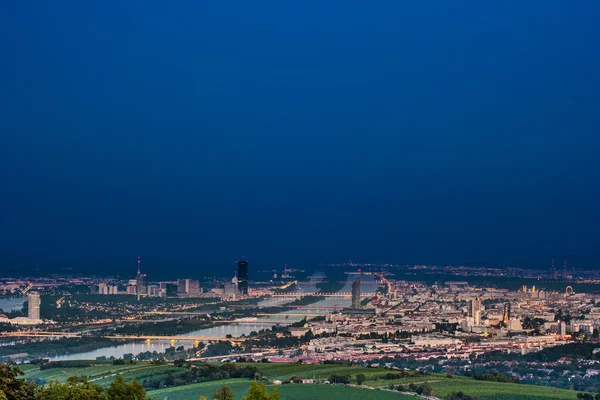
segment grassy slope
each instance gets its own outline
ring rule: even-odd
[[[39,379],[47,381],[54,380],[64,381],[70,376],[76,376],[87,377],[94,382],[103,386],[107,386],[113,381],[116,374],[121,374],[128,380],[136,379],[141,380],[147,375],[159,373],[166,373],[171,370],[180,370],[172,366],[163,366],[151,365],[147,363],[139,363],[134,365],[127,365],[115,366],[111,364],[94,364],[90,367],[84,368],[53,368],[42,371],[36,366],[29,366],[21,368],[25,373],[25,377],[29,379]]]
[[[329,400],[333,399],[356,400],[362,400],[367,398],[370,400],[404,400],[415,399],[415,396],[403,395],[386,391],[374,390],[363,388],[356,388],[340,386],[320,385],[282,385],[276,386],[283,400]],[[236,393],[236,399],[240,399],[245,395],[251,381],[240,379],[231,379],[225,381],[209,382],[173,388],[157,390],[148,393],[158,400],[168,397],[168,400],[197,400],[200,396],[204,396],[209,400],[217,387],[227,383]],[[267,390],[271,391],[275,386],[270,385]]]
[[[446,375],[436,374],[422,377],[406,378],[395,380],[378,380],[377,377],[390,371],[378,368],[363,368],[333,365],[259,364],[261,371],[271,379],[285,379],[295,375],[311,378],[328,378],[331,374],[344,375],[350,375],[354,378],[360,373],[367,375],[367,380],[364,385],[376,387],[387,387],[391,384],[408,386],[412,382],[417,384],[426,381],[430,383],[434,390],[436,396],[444,398],[453,392],[462,391],[467,394],[478,396],[490,400],[510,400],[514,399],[537,400],[552,398],[559,399],[576,399],[576,393],[572,391],[554,389],[549,387],[477,381],[471,378],[461,377],[447,378]]]
[[[153,396],[156,400],[161,400],[168,397],[168,400],[197,400],[200,396],[204,396],[208,399],[211,399],[215,390],[224,384],[229,385],[236,393],[236,399],[240,399],[245,394],[251,382],[247,379],[229,379],[227,380],[207,382],[158,390],[150,391],[149,395]]]
[[[385,388],[391,384],[402,384],[407,386],[412,382],[416,383],[429,382],[433,388],[436,396],[443,398],[453,391],[459,391],[490,400],[509,400],[576,399],[576,393],[572,391],[560,390],[547,387],[477,381],[470,378],[460,377],[448,378],[444,375],[436,374],[426,376],[393,380],[378,380],[378,376],[391,371],[379,368],[362,368],[339,365],[266,364],[250,364],[258,367],[270,379],[285,379],[295,376],[326,379],[332,374],[343,375],[351,375],[353,379],[361,373],[367,376],[366,386]],[[23,366],[27,378],[36,378],[46,380],[57,379],[63,381],[69,376],[85,376],[104,386],[110,384],[117,373],[121,374],[128,380],[157,379],[158,375],[149,379],[150,374],[165,374],[172,370],[181,370],[171,366],[155,366],[144,362],[133,365],[114,366],[110,364],[95,364],[91,367],[86,368],[52,369],[41,371],[35,366]],[[233,380],[209,382],[158,390],[150,392],[157,400],[161,400],[168,395],[169,400],[196,400],[201,395],[210,396],[216,388],[226,383],[231,385],[240,397],[245,393],[250,381],[245,379],[231,379]],[[283,385],[278,387],[284,399],[289,400],[301,399],[326,400],[334,398],[342,398],[353,399],[354,394],[364,396],[361,392],[369,389],[359,389],[347,387],[331,387],[323,385]],[[399,394],[382,391],[370,391],[365,394],[374,399],[403,398]]]

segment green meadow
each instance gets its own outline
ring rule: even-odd
[[[351,382],[356,382],[357,374],[364,374],[367,378],[361,387],[318,384],[307,385],[297,384],[286,384],[276,386],[284,400],[309,400],[352,399],[366,398],[377,400],[415,398],[415,395],[405,395],[385,390],[391,385],[403,385],[407,388],[412,383],[417,385],[427,382],[433,389],[435,396],[443,399],[453,392],[461,392],[487,400],[511,400],[576,399],[577,392],[546,387],[519,384],[478,381],[471,378],[455,376],[450,378],[445,375],[436,374],[388,380],[381,377],[391,371],[381,368],[365,368],[343,365],[321,364],[317,365],[297,364],[266,364],[253,363],[269,380],[268,386],[272,389],[272,380],[285,380],[295,376],[320,380],[328,379],[332,375],[347,375],[351,377]],[[23,365],[22,369],[28,378],[47,382],[51,380],[65,381],[69,376],[77,376],[86,377],[98,384],[105,386],[109,385],[116,375],[123,375],[127,381],[136,379],[142,383],[162,379],[170,373],[174,375],[185,370],[171,365],[153,365],[143,361],[132,365],[114,365],[104,362],[91,361],[92,366],[81,368],[54,368],[41,371],[39,366]],[[215,389],[226,383],[235,390],[238,399],[245,395],[251,381],[247,379],[227,379],[148,391],[158,400],[196,400],[202,395],[210,399]]]

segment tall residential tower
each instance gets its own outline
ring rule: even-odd
[[[479,297],[475,297],[477,298],[471,300],[469,312],[469,316],[472,317],[475,325],[479,325],[481,321],[481,302]]]
[[[140,256],[138,256],[138,266],[136,280],[137,296],[138,300],[143,296],[147,296],[148,294],[148,278],[146,274],[142,274],[141,271],[140,267],[141,261]]]
[[[354,281],[352,284],[352,308],[357,309],[361,308],[361,286],[360,275],[360,271],[359,269],[358,276]]]
[[[40,303],[41,305],[40,294],[37,292],[30,292],[28,295],[28,318],[31,320],[40,320]]]

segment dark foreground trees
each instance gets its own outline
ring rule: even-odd
[[[147,394],[143,387],[136,379],[128,384],[122,376],[117,376],[109,387],[104,388],[83,377],[69,377],[67,381],[63,383],[52,381],[47,386],[41,386],[23,378],[23,374],[18,367],[14,367],[4,364],[0,364],[0,400],[153,400]],[[265,385],[254,381],[251,385],[247,395],[243,400],[281,400],[276,387],[269,394]],[[233,400],[236,394],[229,386],[225,385],[214,391],[213,400]],[[204,400],[201,395],[200,399]]]
[[[18,367],[13,367],[0,363],[0,400],[123,400],[150,400],[141,384],[135,380],[127,384],[122,376],[117,376],[112,384],[106,389],[91,382],[87,378],[77,377],[70,377],[64,384],[57,381],[50,382],[47,386],[41,386],[21,378],[23,374]]]
[[[24,374],[17,368],[13,368],[4,364],[0,364],[0,400],[23,400],[34,399],[37,387],[33,382],[27,381],[20,377]]]

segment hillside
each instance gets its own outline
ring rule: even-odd
[[[403,385],[406,389],[412,383],[418,385],[428,382],[437,398],[446,398],[453,392],[461,391],[466,394],[488,400],[511,400],[576,399],[577,392],[544,387],[519,384],[480,381],[464,377],[447,377],[446,375],[436,374],[390,379],[382,378],[392,371],[381,368],[365,368],[342,365],[325,365],[238,363],[239,367],[249,366],[256,367],[269,381],[278,380],[285,380],[295,376],[325,380],[332,375],[350,376],[353,386],[313,384],[286,384],[278,386],[282,398],[286,400],[301,400],[358,399],[366,396],[370,399],[382,400],[391,399],[415,398],[415,395],[404,395],[386,390],[391,385]],[[109,385],[117,374],[123,375],[127,381],[136,379],[147,386],[170,375],[175,377],[186,372],[188,368],[169,365],[154,365],[144,362],[131,365],[113,365],[109,363],[93,361],[91,366],[83,368],[55,368],[40,370],[39,366],[26,365],[22,367],[26,377],[42,383],[52,380],[64,381],[70,376],[85,376],[94,382],[104,386]],[[246,392],[251,380],[246,378],[235,378],[183,385],[148,391],[158,400],[167,398],[171,400],[196,400],[202,395],[210,398],[215,389],[225,384],[230,385],[236,392],[237,398],[241,398]],[[364,374],[366,379],[361,388],[354,386],[357,374]]]

